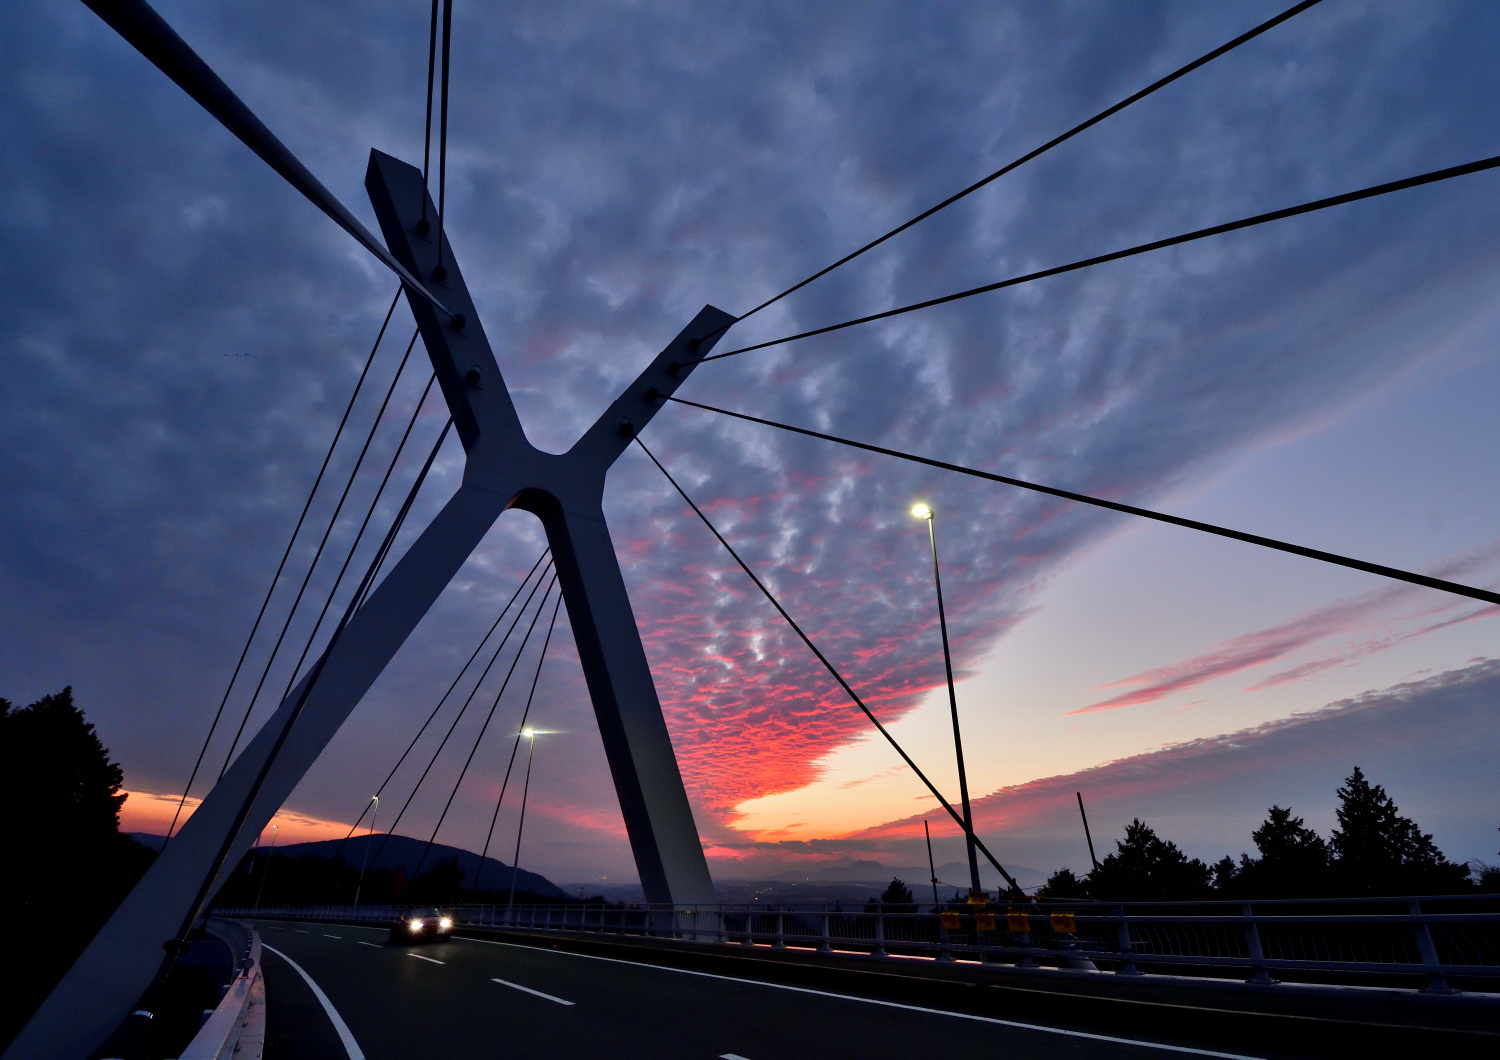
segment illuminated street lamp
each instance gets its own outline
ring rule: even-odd
[[[522,729],[521,735],[529,739],[529,747],[527,765],[523,787],[523,797],[518,824],[517,837],[513,856],[512,879],[507,905],[506,924],[510,924],[519,870],[519,853],[524,825],[532,763],[534,757],[536,730],[531,728]]]
[[[956,756],[971,886],[971,896],[980,895],[981,888],[971,809],[961,737],[951,656],[935,538],[934,521],[935,511],[926,503],[917,503],[910,510],[914,517],[925,520],[928,528],[937,601]]]

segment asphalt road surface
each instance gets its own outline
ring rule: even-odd
[[[575,1057],[767,1060],[852,1057],[933,1060],[985,1057],[1141,1058],[1236,1055],[1159,1045],[1126,1038],[1014,1022],[789,985],[496,941],[456,937],[447,943],[389,946],[385,929],[289,922],[257,922],[265,948],[268,1023],[265,1060],[402,1060],[406,1058]]]

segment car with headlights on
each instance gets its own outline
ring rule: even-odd
[[[447,941],[451,936],[453,921],[449,914],[435,907],[418,907],[404,911],[390,927],[389,941],[393,944],[410,944],[427,941]]]

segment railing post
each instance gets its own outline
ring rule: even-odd
[[[877,904],[876,908],[875,931],[875,948],[871,956],[882,958],[889,956],[885,948],[885,928],[883,904]]]
[[[1270,976],[1266,967],[1264,955],[1258,930],[1258,925],[1254,917],[1251,903],[1245,901],[1242,905],[1243,928],[1247,952],[1252,966],[1252,974],[1246,983],[1254,985],[1272,985],[1279,982]]]
[[[955,962],[951,949],[951,945],[948,930],[942,921],[943,911],[938,906],[938,927],[940,952],[936,962],[945,964]]]
[[[1129,922],[1123,907],[1117,907],[1113,913],[1118,916],[1117,931],[1117,948],[1123,959],[1120,966],[1115,974],[1133,976],[1146,974],[1137,968],[1133,960],[1133,947],[1131,939]]]
[[[786,948],[784,931],[784,915],[781,907],[778,905],[776,913],[776,940],[774,944],[774,949],[783,950]]]
[[[830,915],[825,905],[822,915],[822,931],[821,940],[816,952],[823,954],[828,954],[832,952],[831,941],[830,935],[831,931]]]
[[[747,905],[746,909],[745,930],[745,936],[742,943],[745,947],[753,947],[753,906]]]
[[[1449,985],[1441,971],[1441,964],[1431,935],[1429,925],[1423,917],[1419,898],[1409,898],[1407,903],[1419,954],[1429,977],[1428,985],[1421,992],[1436,994],[1453,994],[1459,992]]]
[[[1018,912],[1012,910],[1006,912],[1006,927],[1014,937],[1017,946],[1023,951],[1018,956],[1017,967],[1029,969],[1037,966],[1031,951],[1030,915],[1025,909]],[[985,960],[986,956],[982,949],[981,960]]]

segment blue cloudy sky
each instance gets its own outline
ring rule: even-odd
[[[1496,616],[1471,602],[1062,503],[671,407],[646,438],[944,787],[955,788],[925,534],[906,509],[917,498],[937,507],[973,785],[997,854],[1043,870],[1079,857],[1077,827],[1055,792],[1098,791],[1098,836],[1140,813],[1202,857],[1241,851],[1266,804],[1290,801],[1326,833],[1337,783],[1359,762],[1458,859],[1496,857]],[[0,694],[20,703],[69,683],[123,765],[138,808],[181,787],[395,287],[388,274],[78,3],[53,0],[0,10],[1,227]],[[447,226],[530,437],[562,451],[705,302],[737,314],[937,200],[1279,10],[1280,3],[456,4]],[[1500,507],[1495,486],[1500,177],[1483,173],[701,367],[685,397],[1492,587],[1500,580]],[[1493,4],[1326,1],[734,329],[741,345],[1244,215],[1500,153]],[[606,504],[702,833],[721,876],[917,860],[906,824],[932,807],[642,457],[630,452],[612,473]],[[427,4],[171,3],[157,7],[329,187],[373,227],[362,184],[369,148],[421,159]],[[534,519],[508,512],[287,806],[310,831],[352,819],[542,548]],[[567,632],[542,673],[538,721],[558,731],[538,751],[531,866],[565,879],[631,875],[628,847]],[[481,844],[520,702],[509,692],[441,839]],[[412,330],[401,307],[354,412],[365,431]],[[427,377],[418,347],[371,452],[381,468]],[[450,751],[401,828],[425,836],[462,760]],[[462,453],[450,443],[412,518],[419,527],[459,480]],[[443,421],[431,400],[397,473],[409,476]],[[362,512],[377,478],[367,465],[350,500]],[[297,584],[283,582],[271,606],[278,623]],[[345,513],[332,541],[346,549],[358,524]],[[304,537],[292,555],[297,580],[316,542]],[[266,687],[282,688],[293,657],[278,659]],[[356,451],[345,443],[331,471],[346,476]],[[326,594],[334,567],[319,566],[310,591]],[[315,610],[291,625],[299,648]],[[479,718],[454,735],[465,753]]]

